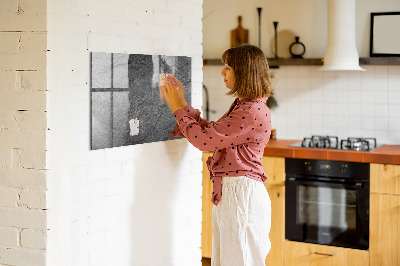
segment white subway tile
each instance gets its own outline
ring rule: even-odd
[[[287,66],[281,66],[280,68],[276,69],[270,69],[270,74],[277,77],[285,78],[287,75]]]
[[[397,144],[397,146],[400,142],[400,131],[389,131],[389,138],[388,143]]]
[[[375,131],[374,133],[378,143],[378,145],[381,144],[387,144],[389,141],[388,135],[389,137],[388,130],[386,129],[383,130],[379,129],[375,129]]]
[[[341,72],[336,73],[336,82],[335,87],[336,85],[337,90],[347,90],[349,85],[349,83],[348,72],[344,71],[339,71]]]
[[[386,133],[389,129],[389,118],[387,117],[375,117],[375,124],[374,124],[376,132],[377,130],[382,131],[386,131]]]
[[[375,117],[388,117],[388,105],[386,104],[375,104],[374,109],[375,113]]]
[[[286,87],[289,89],[294,90],[292,89],[297,89],[299,86],[298,81],[298,77],[290,77],[286,78]]]
[[[335,113],[340,116],[347,116],[349,113],[349,105],[344,103],[336,103],[336,111]]]
[[[374,105],[372,104],[363,104],[362,107],[362,116],[364,117],[368,117],[373,118],[374,114]]]
[[[335,134],[333,131],[337,132],[336,131],[335,126],[336,125],[336,121],[337,117],[334,115],[324,115],[323,126],[324,131],[325,129],[326,134]],[[332,133],[330,132],[332,131]]]
[[[323,107],[323,112],[324,116],[335,115],[336,113],[336,104],[334,103],[325,103]]]
[[[306,66],[307,67],[299,67],[297,73],[298,77],[301,78],[306,79],[304,80],[309,80],[310,78],[312,69],[310,67]]]
[[[400,131],[400,117],[389,117],[388,122],[389,126],[389,130],[392,131]]]
[[[364,88],[361,92],[361,96],[362,102],[363,104],[367,104],[374,103],[374,91],[372,90],[364,90]]]
[[[386,79],[387,79],[388,70],[388,66],[386,65],[375,65],[374,68],[374,78],[377,79],[381,79],[379,78]]]
[[[348,86],[349,90],[361,90],[361,72],[359,71],[349,71],[348,74]]]
[[[361,121],[362,119],[362,129],[365,130],[373,130],[375,126],[375,119],[374,121],[373,117],[369,116],[362,116]]]
[[[285,69],[286,70],[285,77],[298,77],[298,67],[296,66],[286,66]]]
[[[361,83],[361,87],[363,91],[369,91],[374,89],[374,80],[373,76],[365,75],[363,75],[362,78]]]
[[[310,89],[310,78],[308,77],[299,76],[298,81],[297,80],[298,84],[297,87],[300,88],[302,88],[308,90]]]
[[[389,92],[388,90],[388,103],[394,105],[400,105],[400,90],[396,91],[394,91],[390,90]]]
[[[388,87],[388,79],[386,78],[375,78],[374,81],[374,88],[375,92],[380,91],[387,91]]]
[[[354,128],[350,127],[349,130],[349,132],[348,136],[351,137],[358,137],[362,136],[362,129],[360,128]]]
[[[374,130],[372,129],[364,129],[363,127],[362,132],[362,133],[361,137],[368,138],[372,138],[376,135],[374,135]]]
[[[388,92],[383,90],[381,91],[377,91],[375,90],[374,96],[374,100],[375,104],[387,104],[388,102]]]
[[[349,90],[348,93],[348,98],[350,103],[358,103],[358,104],[362,102],[362,90]]]
[[[336,130],[336,135],[339,139],[339,141],[338,145],[340,146],[340,140],[343,139],[347,139],[349,136],[349,131],[348,127],[344,128],[342,128],[338,127]]]
[[[393,91],[398,91],[400,88],[400,74],[396,76],[389,76],[388,81],[388,90]]]
[[[357,116],[351,115],[348,117],[349,125],[349,129],[361,129],[362,127],[362,120],[360,116]]]
[[[331,84],[326,84],[324,85],[323,94],[323,102],[326,103],[334,103],[336,100],[336,90],[334,86],[332,86],[332,82]]]
[[[389,104],[388,107],[389,117],[399,117],[400,115],[400,104]]]
[[[335,71],[321,71],[323,74],[324,79],[331,79],[335,78]]]

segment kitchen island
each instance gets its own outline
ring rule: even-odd
[[[272,205],[272,216],[270,237],[272,244],[272,248],[266,259],[266,265],[355,265],[400,265],[400,246],[398,240],[400,236],[400,145],[383,145],[371,151],[336,150],[326,149],[293,147],[289,146],[302,140],[271,140],[264,151],[264,156],[262,160],[263,166],[268,178],[265,184],[270,196]],[[368,250],[361,250],[291,241],[285,240],[285,158],[293,158],[370,163],[370,242]],[[212,152],[204,152],[203,157],[203,202],[202,251],[203,257],[211,257],[211,240],[212,232],[211,215],[212,205],[210,201],[212,189],[209,179],[209,174],[205,162]]]

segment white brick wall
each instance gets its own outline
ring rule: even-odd
[[[45,265],[47,217],[46,206],[46,132],[47,128],[46,117],[46,44],[47,40],[46,29],[46,1],[38,1],[32,2],[4,0],[0,4],[0,117],[0,265]]]
[[[89,52],[140,53],[191,56],[192,60],[192,104],[198,109],[202,104],[202,22],[202,0],[161,0],[139,1],[124,0],[112,1],[71,0],[67,1],[49,1],[48,6],[48,66],[47,71],[48,103],[47,166],[49,170],[47,199],[49,212],[48,222],[47,265],[83,265],[201,265],[201,186],[202,174],[201,153],[189,145],[186,140],[178,140],[92,151],[89,150],[90,132]]]

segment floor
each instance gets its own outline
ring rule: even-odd
[[[202,266],[211,266],[211,259],[209,258],[204,258],[203,256],[202,261]]]

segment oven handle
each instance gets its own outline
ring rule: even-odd
[[[326,182],[319,180],[313,181],[305,180],[302,178],[293,177],[289,177],[288,176],[287,181],[292,181],[306,185],[316,185],[321,184],[330,185],[328,184],[339,185],[344,186],[349,188],[360,189],[363,187],[363,183],[361,182],[352,183],[342,182],[338,182],[326,181]]]
[[[335,254],[331,254],[316,252],[313,253],[316,255],[320,255],[329,256],[333,256],[331,257],[335,256]]]

